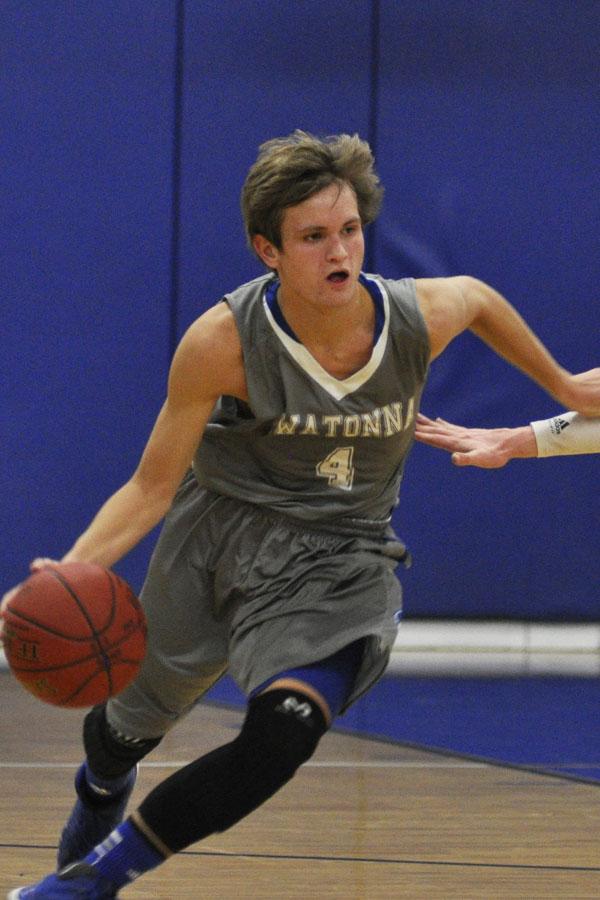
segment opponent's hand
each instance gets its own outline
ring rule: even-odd
[[[458,426],[439,418],[432,420],[420,412],[417,417],[415,436],[417,440],[435,447],[449,451],[452,455],[452,462],[459,466],[475,466],[483,468],[498,468],[503,466],[511,459],[518,457],[527,457],[536,456],[537,448],[533,431],[528,425],[522,428],[497,428],[487,429]]]

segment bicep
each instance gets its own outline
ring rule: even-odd
[[[207,316],[193,325],[184,336],[174,356],[169,375],[167,397],[158,416],[137,469],[135,477],[165,494],[174,494],[185,472],[189,467],[219,396],[232,392],[232,388],[239,382],[239,369],[241,365],[241,355],[228,321],[223,328],[223,318]]]

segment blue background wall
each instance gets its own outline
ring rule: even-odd
[[[238,191],[261,141],[299,127],[320,133],[358,132],[372,143],[387,192],[382,218],[368,230],[368,267],[390,277],[471,273],[491,283],[508,296],[564,365],[578,371],[598,364],[600,282],[597,114],[600,97],[600,6],[593,0],[381,0],[203,0],[119,0],[115,3],[7,0],[0,18],[4,63],[2,90],[2,278],[0,574],[5,588],[22,578],[32,555],[62,555],[102,501],[132,472],[164,395],[168,364],[176,341],[190,322],[225,291],[260,271],[244,244]],[[453,469],[446,455],[417,445],[409,463],[396,525],[413,550],[416,564],[403,577],[407,616],[596,619],[600,573],[597,457],[514,463],[497,473]],[[468,335],[460,337],[433,366],[424,411],[469,424],[512,424],[557,412],[557,404]],[[153,535],[118,567],[139,588]]]

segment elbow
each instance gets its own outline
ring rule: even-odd
[[[489,287],[481,280],[470,275],[460,275],[452,277],[452,279],[463,298],[467,302],[479,299],[485,298],[490,291]]]
[[[498,314],[498,306],[504,306],[505,302],[501,296],[484,282],[472,276],[466,275],[457,277],[460,282],[458,286],[462,297],[465,319],[470,330],[481,337]]]
[[[143,470],[137,470],[133,475],[130,482],[139,498],[141,504],[151,519],[158,521],[168,512],[176,492],[178,485],[168,481],[159,479],[148,479]]]

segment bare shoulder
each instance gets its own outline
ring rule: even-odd
[[[417,279],[415,283],[418,303],[428,330],[431,348],[431,357],[435,358],[446,347],[450,340],[464,329],[469,318],[468,309],[475,295],[480,289],[481,282],[471,276],[460,275],[442,278],[427,278]]]
[[[220,302],[208,310],[192,323],[184,334],[176,351],[171,368],[170,381],[176,381],[178,388],[195,393],[199,389],[215,397],[225,394],[247,399],[247,393],[241,343],[234,317],[228,305],[224,302]]]
[[[422,307],[427,308],[433,304],[442,304],[458,302],[465,293],[471,290],[478,281],[467,274],[447,277],[429,278],[420,278],[415,280],[417,296]]]

